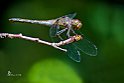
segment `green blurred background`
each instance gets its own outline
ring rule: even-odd
[[[49,27],[38,25],[33,24],[11,23],[8,20],[9,18],[16,17],[42,20],[43,19],[52,19],[73,12],[77,12],[76,18],[80,19],[83,24],[81,31],[83,33],[97,46],[98,50],[98,54],[95,58],[87,55],[82,54],[82,60],[79,64],[73,61],[63,52],[59,50],[53,48],[49,46],[43,45],[28,41],[19,39],[0,39],[0,83],[124,83],[124,45],[124,0],[112,0],[114,1],[108,0],[0,0],[0,33],[4,32],[13,33],[21,33],[28,36],[37,37],[47,41],[51,41],[49,35]],[[12,74],[16,74],[18,76],[7,76],[8,71],[11,71]]]

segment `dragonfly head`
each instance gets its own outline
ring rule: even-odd
[[[79,40],[83,39],[81,35],[75,35],[75,41],[79,41]]]
[[[75,30],[77,30],[81,28],[82,26],[81,20],[80,22],[78,19],[73,19],[72,22],[72,24]]]

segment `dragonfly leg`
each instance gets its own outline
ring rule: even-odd
[[[64,28],[66,29],[63,29],[57,32],[56,35],[59,35],[66,31],[68,28]]]
[[[58,36],[60,40],[64,40],[63,39],[60,35],[56,35]]]
[[[71,37],[70,34],[71,29],[69,28],[66,34],[69,38]]]
[[[75,31],[71,28],[72,33],[76,35]]]

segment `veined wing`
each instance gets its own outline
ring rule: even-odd
[[[69,57],[73,60],[77,62],[80,62],[81,61],[80,52],[77,47],[76,47],[71,43],[72,44],[65,45],[66,50],[67,48],[67,53]]]
[[[51,26],[49,34],[50,34],[50,37],[55,37],[57,33],[59,30],[59,25],[55,24]]]
[[[92,56],[96,56],[97,54],[97,47],[90,41],[78,30],[79,31],[75,31],[76,33],[82,35],[83,39],[73,43],[76,47],[77,45],[78,50],[79,49],[86,54]]]
[[[80,50],[86,54],[92,56],[96,56],[97,54],[97,48],[93,43],[88,40],[84,38],[83,39],[77,42],[74,42],[74,45]]]
[[[73,19],[77,14],[78,13],[73,13],[71,14],[65,15],[65,16],[70,18]]]
[[[77,62],[80,62],[81,60],[79,49],[75,46],[74,47],[73,43],[68,44],[63,46],[66,50],[67,48],[67,53],[69,57],[73,60]],[[63,40],[58,37],[53,37],[51,36],[53,42],[59,42],[64,40],[63,38]]]

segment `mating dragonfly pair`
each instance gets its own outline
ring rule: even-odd
[[[50,37],[52,38],[53,42],[62,41],[67,40],[65,39],[69,39],[72,41],[68,41],[65,45],[62,46],[66,49],[67,49],[67,53],[69,57],[73,60],[77,62],[80,62],[81,60],[81,56],[80,58],[81,53],[79,52],[82,52],[88,55],[92,56],[96,56],[97,54],[97,49],[95,45],[84,37],[84,35],[81,35],[83,34],[76,32],[81,28],[82,24],[78,19],[73,19],[76,15],[76,13],[72,13],[74,14],[69,14],[55,19],[49,20],[33,20],[25,19],[17,18],[13,18],[9,19],[9,21],[14,22],[20,22],[24,23],[39,24],[48,26],[52,27],[50,29]]]

